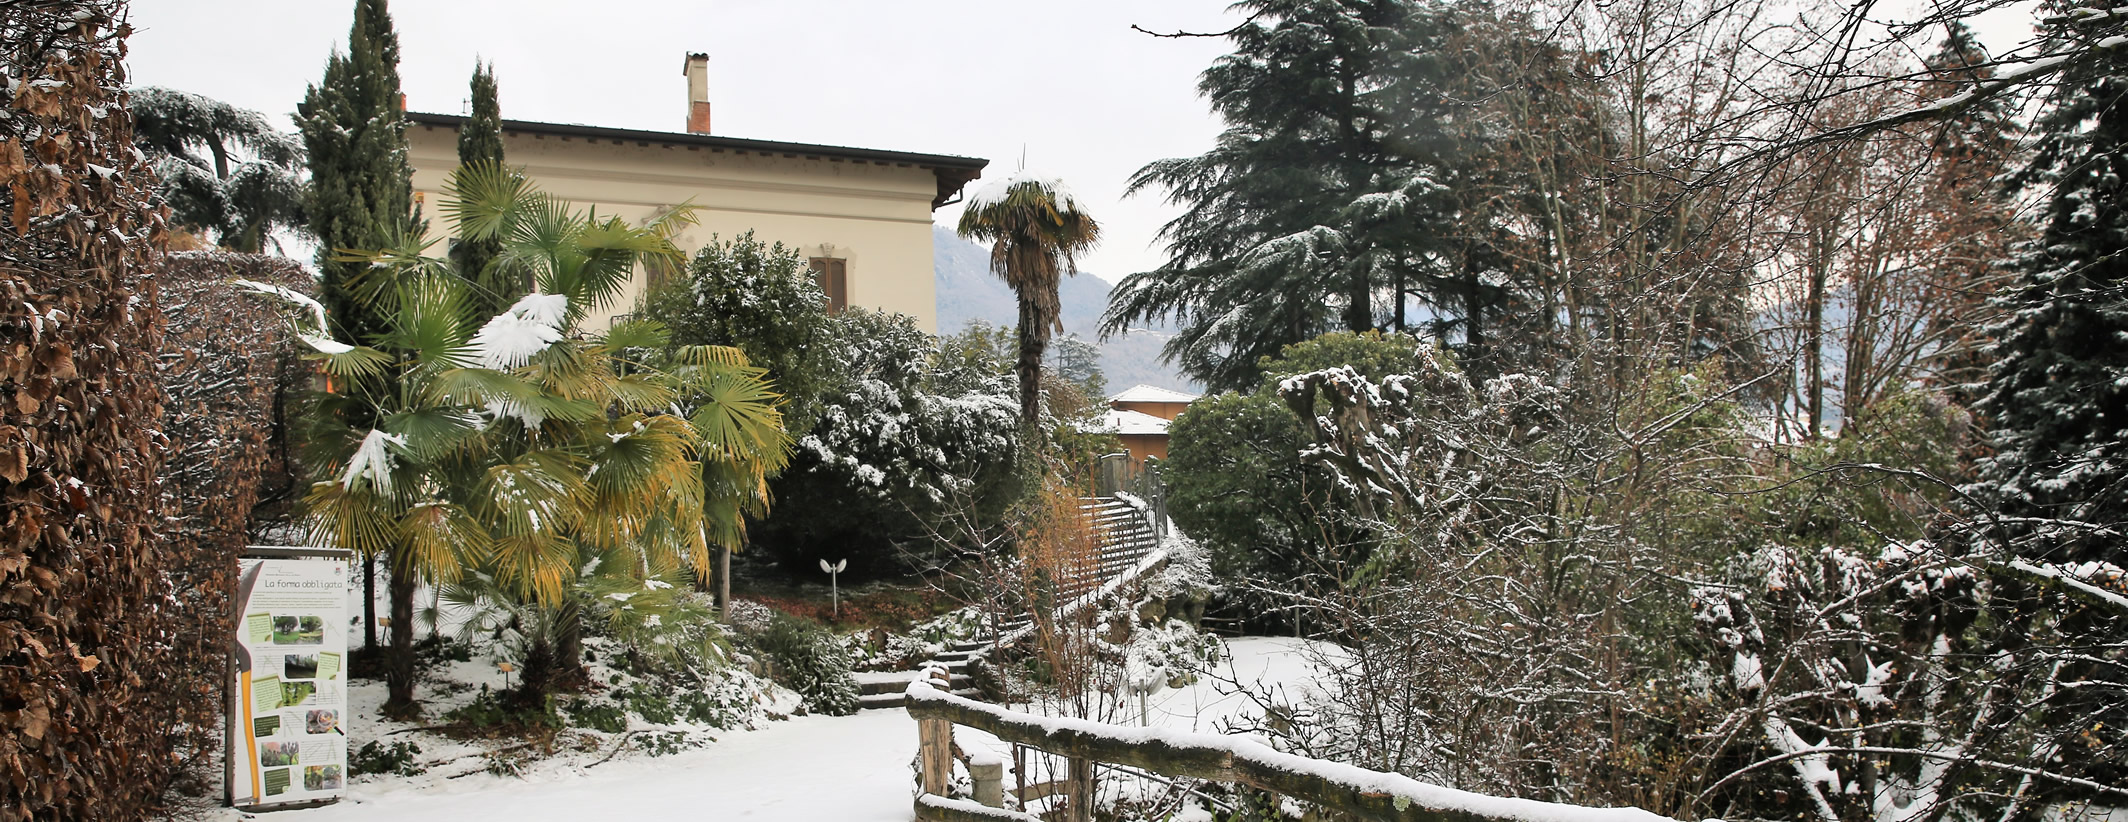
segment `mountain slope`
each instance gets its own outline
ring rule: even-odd
[[[1143,329],[1104,342],[1098,341],[1098,321],[1108,305],[1111,285],[1098,277],[1084,273],[1064,278],[1059,287],[1061,315],[1066,334],[1074,334],[1101,347],[1101,368],[1112,393],[1139,383],[1199,394],[1203,388],[1160,360],[1160,348],[1172,334],[1166,326]],[[1010,327],[1017,323],[1017,304],[1011,289],[989,270],[989,250],[935,225],[934,239],[938,329],[943,335],[957,332],[973,321]]]

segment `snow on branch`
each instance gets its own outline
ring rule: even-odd
[[[2021,558],[2015,558],[2006,563],[2008,568],[2032,576],[2056,582],[2082,595],[2087,599],[2109,606],[2128,615],[2128,596],[2101,587],[2093,582],[2109,582],[2117,587],[2128,583],[2128,572],[2118,566],[2103,562],[2088,562],[2069,568],[2053,564],[2036,564]]]

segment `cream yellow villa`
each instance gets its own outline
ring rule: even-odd
[[[742,139],[710,134],[706,55],[690,54],[685,63],[690,97],[686,132],[638,131],[579,125],[505,120],[502,124],[506,163],[523,169],[544,190],[575,205],[637,221],[683,203],[693,203],[700,222],[679,236],[681,246],[690,253],[716,235],[728,238],[752,229],[762,240],[785,243],[807,257],[835,309],[848,304],[909,315],[926,331],[936,332],[931,211],[956,200],[969,182],[979,177],[988,160],[956,156]],[[409,112],[409,147],[417,200],[432,205],[457,161],[457,132],[465,116]],[[649,274],[639,269],[629,297],[587,319],[587,327],[604,327],[615,314],[630,311]]]

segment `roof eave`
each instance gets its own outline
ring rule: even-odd
[[[983,158],[735,138],[716,135],[650,131],[503,119],[501,130],[587,139],[704,147],[716,150],[794,157],[831,158],[882,165],[913,166],[932,171],[937,179],[937,192],[931,203],[933,209],[955,202],[968,182],[979,179],[989,160]],[[460,115],[407,112],[408,122],[456,130],[469,118]]]

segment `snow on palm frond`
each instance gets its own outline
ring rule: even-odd
[[[1058,211],[1078,211],[1077,199],[1060,178],[1044,175],[1024,169],[1006,177],[990,182],[967,198],[965,209],[978,210],[1005,203],[1013,197],[1016,192],[1046,193]]]
[[[347,466],[340,479],[340,485],[352,489],[357,481],[364,481],[379,494],[389,494],[392,489],[392,474],[395,464],[390,448],[394,446],[403,448],[406,444],[405,438],[372,429],[350,458]]]
[[[237,286],[251,291],[277,297],[305,308],[311,317],[310,329],[322,332],[326,326],[326,316],[324,306],[309,296],[287,288],[267,283],[244,279],[238,279],[233,281]]]
[[[354,351],[354,346],[333,339],[326,334],[325,308],[320,303],[308,295],[278,285],[243,279],[232,281],[240,288],[274,297],[296,305],[304,310],[308,321],[295,321],[295,336],[302,342],[325,355],[342,355]]]
[[[475,359],[484,367],[496,370],[506,370],[521,366],[562,337],[568,303],[566,296],[553,294],[530,294],[521,299],[509,309],[488,321],[472,339]]]

